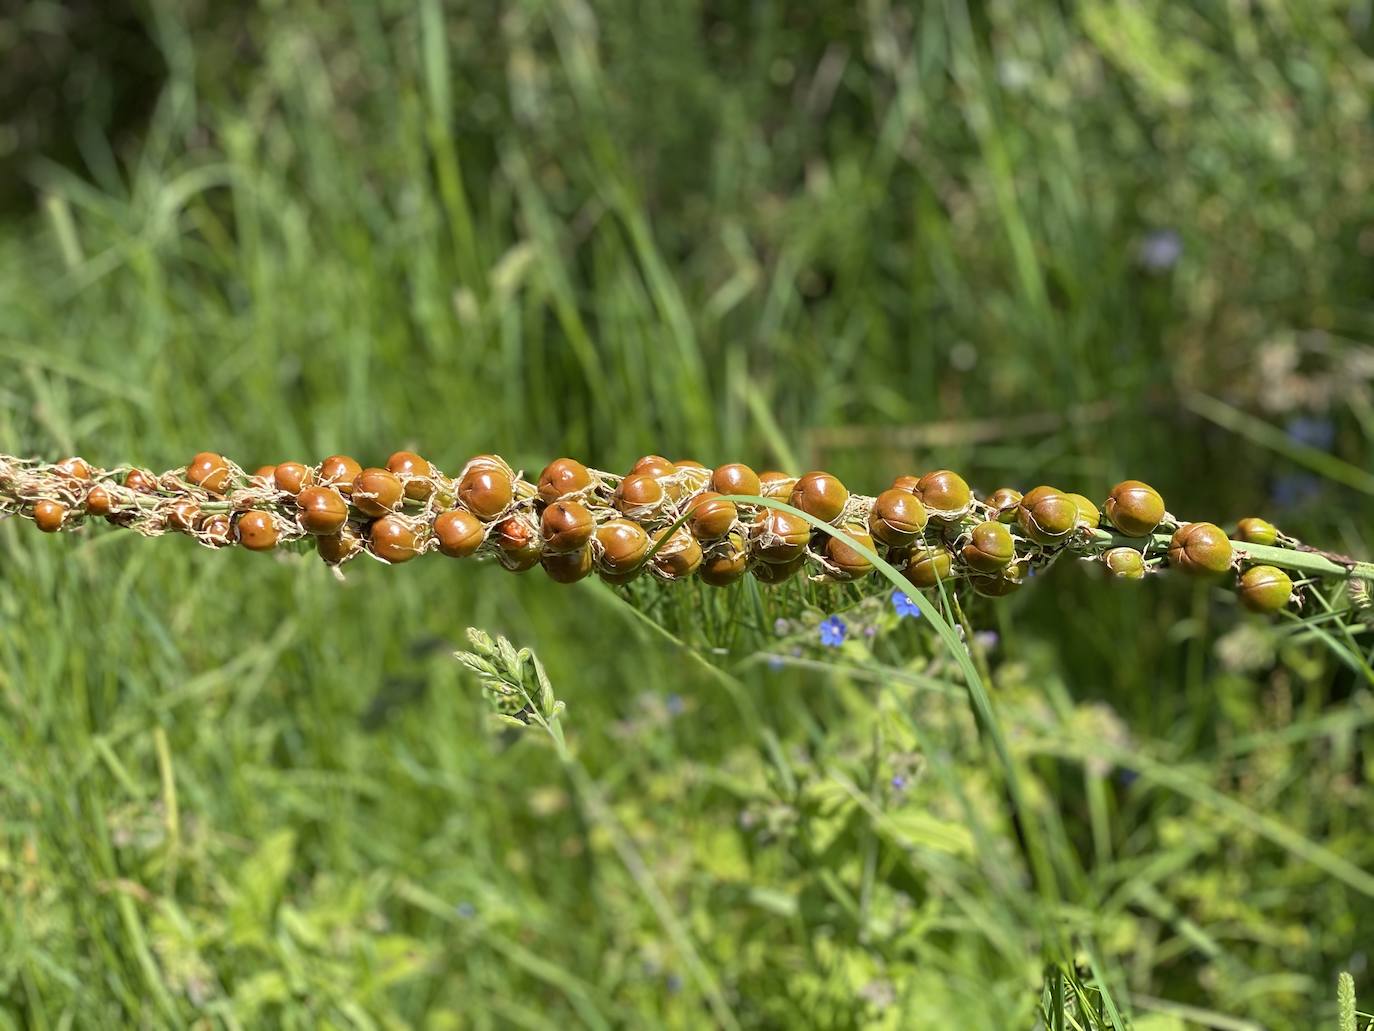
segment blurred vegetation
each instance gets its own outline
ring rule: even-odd
[[[1181,517],[1267,516],[1312,542],[1368,556],[1374,459],[1374,95],[1368,3],[830,3],[520,0],[505,4],[263,2],[254,6],[146,3],[0,6],[0,182],[0,451],[166,468],[209,446],[247,465],[347,451],[374,462],[407,445],[449,470],[488,450],[530,470],[565,452],[614,470],[649,452],[795,469],[822,463],[862,491],[937,465],[962,469],[980,489],[1053,481],[1097,497],[1126,474],[1151,480]],[[9,1025],[427,1026],[1019,1027],[1113,1025],[1112,1003],[1141,1030],[1334,1025],[1337,970],[1367,996],[1372,883],[1369,635],[1332,647],[1318,627],[1243,619],[1226,595],[1170,578],[1119,591],[1064,567],[1009,600],[969,610],[1055,868],[1054,891],[1033,890],[993,759],[927,621],[897,618],[884,591],[611,591],[434,562],[351,570],[341,585],[310,557],[226,554],[96,532],[55,539],[0,525],[0,885],[0,1013]],[[479,686],[450,656],[471,623],[537,650],[562,700],[572,765],[531,733],[493,729]],[[816,623],[841,609],[852,634],[837,651],[820,644]]]

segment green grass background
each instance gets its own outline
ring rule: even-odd
[[[559,0],[192,4],[149,1],[127,8],[36,3],[0,15],[0,37],[13,47],[0,137],[9,200],[0,229],[0,451],[167,469],[210,447],[247,465],[347,451],[372,464],[407,446],[449,470],[488,450],[531,472],[562,453],[619,471],[643,453],[833,472],[871,493],[897,473],[953,466],[981,489],[1049,481],[1097,497],[1128,474],[1152,481],[1185,519],[1264,514],[1323,546],[1369,555],[1374,457],[1374,142],[1368,2],[824,3]],[[956,670],[923,621],[897,621],[881,591],[614,591],[432,560],[397,569],[355,563],[341,585],[311,556],[222,553],[95,528],[52,540],[13,520],[0,528],[0,1014],[9,1027],[963,1027],[1334,1028],[1337,971],[1366,990],[1374,910],[1368,637],[1242,618],[1226,593],[1164,577],[1127,591],[1066,567],[969,619],[999,637],[987,650],[992,689],[1055,877],[1031,887],[993,754],[981,742]],[[537,650],[564,702],[571,768],[536,735],[494,730],[478,686],[450,656],[471,624]],[[815,622],[843,608],[855,632],[840,650],[820,647]]]

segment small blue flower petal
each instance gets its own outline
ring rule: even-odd
[[[920,618],[922,614],[920,609],[916,602],[903,592],[894,590],[891,597],[894,609],[899,618],[909,617]]]
[[[829,647],[839,647],[847,637],[848,629],[844,621],[837,616],[830,616],[819,625],[820,640],[822,644]]]

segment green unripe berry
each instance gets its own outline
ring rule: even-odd
[[[1085,496],[1081,494],[1071,493],[1066,496],[1074,503],[1078,510],[1078,525],[1090,529],[1096,529],[1100,522],[1100,514],[1096,505]]]
[[[1126,547],[1119,547],[1108,550],[1103,556],[1103,561],[1109,573],[1117,579],[1130,580],[1141,580],[1145,577],[1146,569],[1143,555],[1134,549]]]
[[[1113,489],[1104,506],[1108,518],[1122,534],[1132,537],[1144,537],[1151,533],[1164,518],[1166,512],[1163,497],[1152,487],[1138,480],[1128,480],[1117,484]]]
[[[1172,537],[1168,553],[1170,564],[1192,575],[1203,576],[1220,576],[1230,569],[1233,553],[1231,544],[1225,533],[1213,524],[1205,522],[1194,522],[1179,528]]]
[[[952,572],[952,556],[949,551],[941,547],[928,548],[924,547],[914,552],[912,557],[903,571],[904,576],[917,588],[926,589],[934,587],[941,581],[950,579]]]
[[[973,501],[972,491],[966,481],[958,474],[949,470],[938,470],[926,474],[917,481],[915,493],[933,518],[943,521],[953,521],[963,517],[969,511]]]
[[[1021,492],[1009,487],[1004,487],[997,490],[987,498],[985,504],[995,513],[995,517],[998,521],[1009,524],[1015,522],[1017,510],[1023,498]]]
[[[1071,497],[1050,486],[1040,486],[1025,495],[1017,511],[1017,521],[1023,533],[1038,544],[1049,546],[1065,543],[1076,527],[1081,516],[1080,510]]]
[[[1240,520],[1237,526],[1236,538],[1242,542],[1268,546],[1274,545],[1278,538],[1278,530],[1273,524],[1259,517],[1248,517]]]
[[[1271,613],[1279,611],[1288,605],[1293,593],[1293,582],[1283,570],[1269,565],[1260,565],[1246,570],[1241,576],[1238,589],[1240,601],[1250,611],[1260,613]]]
[[[1015,556],[1015,546],[1010,531],[1002,523],[990,520],[977,525],[971,532],[970,538],[960,551],[963,561],[974,571],[987,574],[999,573],[1009,565]]]

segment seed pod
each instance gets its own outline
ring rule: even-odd
[[[677,471],[674,478],[675,481],[673,491],[675,501],[699,491],[708,486],[711,478],[711,471],[700,463],[693,460],[681,460],[674,463]]]
[[[731,463],[718,467],[712,474],[710,482],[711,489],[723,495],[740,495],[761,496],[762,486],[760,478],[749,466],[738,463]]]
[[[440,553],[453,558],[466,558],[476,553],[484,542],[485,534],[483,524],[469,512],[461,509],[453,509],[439,515],[434,519],[433,530]]]
[[[875,500],[868,519],[869,529],[873,537],[889,547],[900,548],[908,546],[921,534],[928,522],[928,515],[922,502],[909,492],[895,487],[882,492]]]
[[[388,470],[377,468],[368,468],[360,472],[355,478],[352,485],[351,501],[355,508],[367,516],[378,517],[386,515],[400,507],[405,491],[399,479]]]
[[[505,569],[514,572],[523,572],[538,564],[542,556],[542,541],[533,522],[521,516],[510,516],[497,523],[491,531],[491,538],[498,547],[498,560]]]
[[[759,474],[761,496],[769,498],[785,498],[790,496],[797,482],[797,478],[780,471],[766,471]]]
[[[748,555],[747,542],[743,532],[737,529],[708,551],[698,572],[698,578],[708,586],[724,587],[736,582],[745,576],[748,571]]]
[[[318,482],[324,486],[333,486],[346,497],[351,491],[353,481],[362,470],[360,464],[348,455],[333,455],[326,458],[319,467]]]
[[[1124,580],[1140,580],[1145,577],[1146,571],[1144,556],[1137,550],[1127,547],[1119,547],[1108,550],[1101,558],[1111,577]]]
[[[1260,613],[1273,613],[1285,608],[1292,598],[1293,586],[1291,579],[1282,569],[1269,565],[1259,565],[1246,570],[1240,578],[1238,590],[1241,603],[1250,611]]]
[[[976,594],[986,597],[995,598],[1004,597],[1018,590],[1022,585],[1022,580],[1004,575],[998,576],[974,575],[969,577],[969,582]]]
[[[1071,536],[1077,525],[1081,514],[1078,507],[1070,497],[1051,487],[1041,485],[1024,496],[1017,512],[1018,525],[1024,534],[1035,542],[1044,546],[1052,546],[1064,543]]]
[[[734,503],[723,499],[719,494],[713,491],[705,491],[693,497],[688,503],[688,510],[690,514],[687,525],[698,540],[705,542],[717,540],[725,536],[737,522],[738,512]]]
[[[199,506],[195,502],[188,499],[184,499],[174,503],[168,512],[167,523],[175,529],[180,531],[189,533],[194,529],[200,514]]]
[[[806,474],[797,481],[790,496],[790,504],[804,512],[828,523],[832,523],[842,515],[849,497],[849,492],[836,476],[822,471],[814,471]]]
[[[130,489],[142,493],[152,493],[158,491],[158,484],[156,480],[150,473],[137,469],[132,469],[126,476],[124,485]]]
[[[510,506],[513,498],[513,484],[510,476],[503,470],[491,465],[482,465],[475,468],[469,463],[468,470],[461,478],[458,490],[459,501],[481,521],[493,521],[502,515]]]
[[[434,485],[430,478],[433,472],[429,462],[417,454],[407,451],[397,451],[389,457],[386,468],[404,484],[405,497],[418,501],[424,501],[433,493]]]
[[[1096,505],[1085,496],[1081,494],[1070,493],[1066,495],[1075,505],[1078,511],[1077,526],[1095,530],[1100,524],[1100,513]]]
[[[1278,537],[1278,530],[1273,524],[1259,517],[1248,517],[1240,520],[1237,527],[1236,539],[1249,543],[1268,546],[1276,544]]]
[[[1174,533],[1169,546],[1168,555],[1170,564],[1190,574],[1200,576],[1218,576],[1229,571],[1232,559],[1232,547],[1226,535],[1219,527],[1207,522],[1194,522],[1181,527]]]
[[[214,494],[222,495],[229,485],[230,471],[227,463],[223,456],[210,452],[201,452],[194,456],[186,471],[186,480]]]
[[[917,483],[916,493],[932,518],[942,521],[955,521],[967,514],[973,503],[972,491],[966,481],[958,474],[949,470],[940,470],[923,475]]]
[[[48,499],[42,499],[34,503],[32,512],[34,522],[39,530],[46,533],[55,533],[61,530],[68,508],[60,502]]]
[[[198,534],[201,540],[217,548],[226,547],[232,543],[233,527],[228,515],[223,513],[214,513],[200,517],[198,528]]]
[[[369,536],[372,554],[391,564],[400,564],[411,560],[420,553],[420,544],[417,531],[405,518],[392,514],[378,519],[370,525]]]
[[[666,529],[660,530],[654,535],[655,544],[663,543],[651,560],[654,570],[665,579],[673,580],[690,576],[700,567],[703,557],[701,546],[695,537],[680,526],[665,542]]]
[[[97,485],[92,487],[87,493],[85,500],[85,509],[87,514],[94,517],[106,515],[111,511],[112,505],[111,498],[107,490],[102,486]]]
[[[825,553],[828,564],[826,572],[836,579],[848,581],[859,579],[871,573],[874,568],[870,559],[859,551],[837,538],[826,535]],[[844,527],[845,531],[858,543],[872,550],[874,549],[873,539],[866,531],[853,527]]]
[[[1021,492],[1009,487],[1004,487],[997,490],[987,498],[985,504],[995,512],[995,518],[1000,522],[1009,524],[1016,521],[1017,511],[1023,499]]]
[[[252,474],[252,478],[269,482],[273,482],[275,473],[275,465],[265,465],[260,467]]]
[[[317,551],[323,561],[330,566],[338,566],[355,556],[362,550],[362,540],[352,527],[345,525],[337,533],[315,537]]]
[[[665,499],[663,487],[652,475],[641,473],[632,473],[620,481],[613,495],[614,504],[621,513],[629,518],[641,520],[652,518],[662,509]]]
[[[670,460],[658,455],[647,455],[637,460],[630,471],[630,475],[640,474],[658,478],[670,476],[676,472],[676,468]]]
[[[54,468],[58,472],[73,479],[86,480],[90,479],[90,471],[84,460],[78,457],[70,457],[57,464]]]
[[[1152,487],[1138,480],[1128,480],[1117,484],[1112,490],[1104,506],[1107,517],[1120,532],[1129,537],[1144,537],[1153,532],[1166,514],[1165,505],[1161,495]]]
[[[293,461],[288,461],[276,464],[273,475],[273,481],[278,489],[294,497],[306,486],[312,483],[314,478],[313,472],[304,464]]]
[[[334,534],[344,525],[348,516],[347,504],[337,490],[329,487],[313,486],[303,488],[297,495],[298,520],[302,529],[309,534],[321,536]]]
[[[541,520],[541,531],[544,538],[546,553],[568,553],[582,550],[589,542],[596,527],[595,518],[585,506],[575,501],[560,501],[549,505],[543,512]]]
[[[919,477],[911,475],[902,475],[895,478],[892,482],[890,489],[896,489],[905,491],[917,496],[920,481]]]
[[[595,547],[598,569],[603,579],[611,583],[625,583],[639,574],[650,545],[648,535],[640,525],[625,519],[613,519],[599,526],[595,533]]]
[[[1004,524],[993,519],[976,525],[971,532],[969,541],[963,546],[960,553],[964,563],[977,572],[985,574],[997,574],[1007,567],[1015,557],[1015,546],[1010,532]]]
[[[753,563],[749,568],[750,573],[761,583],[770,586],[782,584],[791,579],[803,567],[804,557],[800,555],[786,562],[777,562],[763,561]]]
[[[239,543],[245,548],[252,551],[270,551],[276,547],[280,535],[271,513],[259,510],[248,510],[240,515],[235,526],[235,532]]]
[[[551,580],[561,584],[570,584],[582,579],[592,572],[594,566],[591,550],[585,546],[572,551],[551,553],[546,550],[540,560],[544,570]]]
[[[754,541],[753,554],[758,561],[776,564],[785,564],[801,558],[809,542],[811,529],[808,523],[793,513],[769,509],[754,523],[752,529]]]
[[[571,458],[560,458],[549,464],[542,472],[538,482],[538,491],[540,499],[546,504],[550,504],[568,495],[583,492],[592,486],[593,482],[591,474],[585,466]]]
[[[903,576],[917,588],[926,589],[934,587],[940,582],[951,579],[953,564],[953,557],[947,549],[938,547],[922,547],[917,549],[903,571]]]

